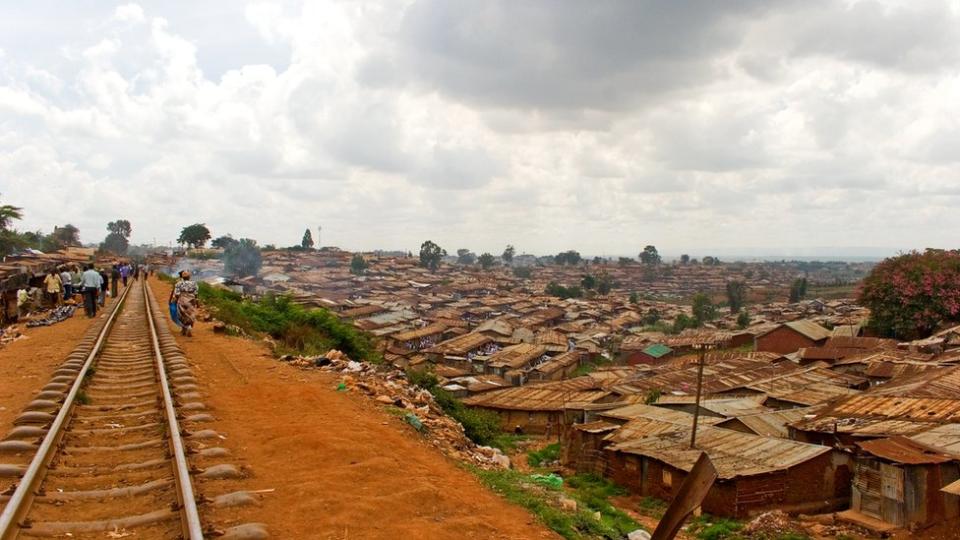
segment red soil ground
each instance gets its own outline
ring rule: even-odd
[[[338,379],[331,374],[300,370],[274,360],[265,346],[254,341],[214,334],[210,324],[200,323],[191,339],[178,337],[216,419],[211,427],[227,437],[223,443],[234,455],[227,460],[250,471],[252,476],[242,482],[246,490],[276,490],[263,496],[261,507],[238,510],[236,520],[266,522],[273,538],[298,539],[422,538],[439,539],[524,539],[557,538],[524,509],[511,504],[482,486],[472,475],[417,438],[413,430],[363,396],[335,391]],[[164,302],[170,290],[166,283],[152,281],[157,300]]]

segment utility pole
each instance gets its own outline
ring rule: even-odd
[[[317,231],[318,229],[317,244],[317,250],[320,250],[323,246],[321,237],[322,230],[322,226],[318,224]]]
[[[695,448],[701,398],[703,373],[705,360],[706,349],[710,346],[705,343],[695,345],[699,352],[698,359],[697,380],[696,395],[692,430],[690,446],[691,450]]]

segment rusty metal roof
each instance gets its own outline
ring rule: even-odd
[[[481,347],[493,341],[491,338],[483,334],[475,333],[468,333],[442,342],[426,350],[424,352],[442,354],[465,354]]]
[[[797,430],[827,433],[847,433],[860,436],[878,436],[911,435],[927,431],[939,425],[960,422],[960,399],[936,399],[860,394],[823,407],[810,417],[792,424]]]
[[[936,464],[954,461],[960,458],[947,454],[902,436],[895,436],[888,438],[878,439],[855,443],[864,451],[882,459],[904,464]]]
[[[546,349],[544,346],[523,343],[507,347],[491,356],[488,365],[500,367],[508,367],[512,369],[516,369],[525,366],[546,353]]]
[[[799,408],[753,414],[733,417],[718,423],[718,427],[724,427],[729,423],[737,421],[741,422],[757,435],[770,437],[789,438],[788,423],[799,421],[814,409],[810,407]]]
[[[702,451],[707,453],[717,469],[721,479],[731,479],[736,477],[757,475],[785,470],[832,451],[828,447],[775,438],[763,437],[715,427],[703,426],[697,430],[697,448],[690,449],[690,429],[665,433],[623,442],[612,446],[611,450],[650,457],[685,471],[690,471]]]
[[[390,336],[393,339],[402,342],[416,339],[442,333],[447,329],[446,325],[439,323],[434,323],[427,326],[402,332],[395,333]]]
[[[618,429],[620,425],[611,423],[604,421],[595,421],[587,423],[576,424],[572,427],[577,430],[589,433],[604,433]]]
[[[611,395],[611,392],[601,390],[571,391],[554,389],[546,385],[528,385],[526,386],[496,390],[469,397],[462,401],[467,405],[495,409],[535,411],[560,411],[566,409],[574,409],[583,408]]]
[[[960,455],[960,424],[944,424],[910,436],[910,439],[925,445],[936,448],[955,455]]]
[[[871,390],[870,394],[881,395],[910,396],[920,398],[954,398],[960,395],[960,366],[951,366],[937,369],[929,369],[915,375],[894,380],[884,385]]]

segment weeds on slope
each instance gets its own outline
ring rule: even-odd
[[[406,374],[410,382],[427,390],[433,395],[435,400],[445,413],[459,422],[464,428],[465,435],[477,444],[499,448],[504,451],[508,450],[512,442],[509,436],[502,432],[498,415],[492,412],[478,409],[472,409],[466,406],[449,392],[439,386],[439,382],[435,374],[428,370],[408,369]]]
[[[322,308],[308,309],[293,302],[289,296],[269,294],[255,301],[229,290],[199,282],[199,299],[220,321],[237,327],[249,334],[267,334],[277,342],[277,353],[282,354],[322,355],[331,349],[338,349],[354,359],[382,364],[382,358],[365,334],[348,323],[343,322],[334,314]],[[175,281],[168,276],[160,276],[166,281]]]
[[[550,488],[532,481],[530,477],[514,470],[487,471],[471,468],[486,486],[505,497],[509,501],[522,506],[534,514],[547,526],[568,540],[597,540],[601,539],[618,540],[624,538],[631,532],[641,527],[628,516],[608,503],[607,498],[620,493],[619,488],[604,479],[590,475],[578,475],[566,479],[567,488]],[[569,498],[576,502],[576,510],[565,510],[559,502],[561,498]]]

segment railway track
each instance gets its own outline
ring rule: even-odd
[[[15,421],[14,427],[0,443],[0,482],[11,479],[10,487],[0,494],[0,540],[37,537],[104,538],[145,538],[199,540],[206,538],[264,538],[266,534],[259,525],[242,525],[225,530],[203,526],[198,501],[210,507],[243,505],[252,501],[248,493],[233,493],[210,499],[195,496],[194,478],[207,480],[239,478],[240,472],[230,465],[215,465],[202,469],[188,464],[188,453],[199,459],[227,456],[226,450],[204,443],[219,438],[213,430],[184,431],[180,424],[197,425],[212,419],[199,399],[196,382],[149,289],[143,282],[134,282],[94,324],[48,383]],[[186,441],[199,441],[191,447]]]

